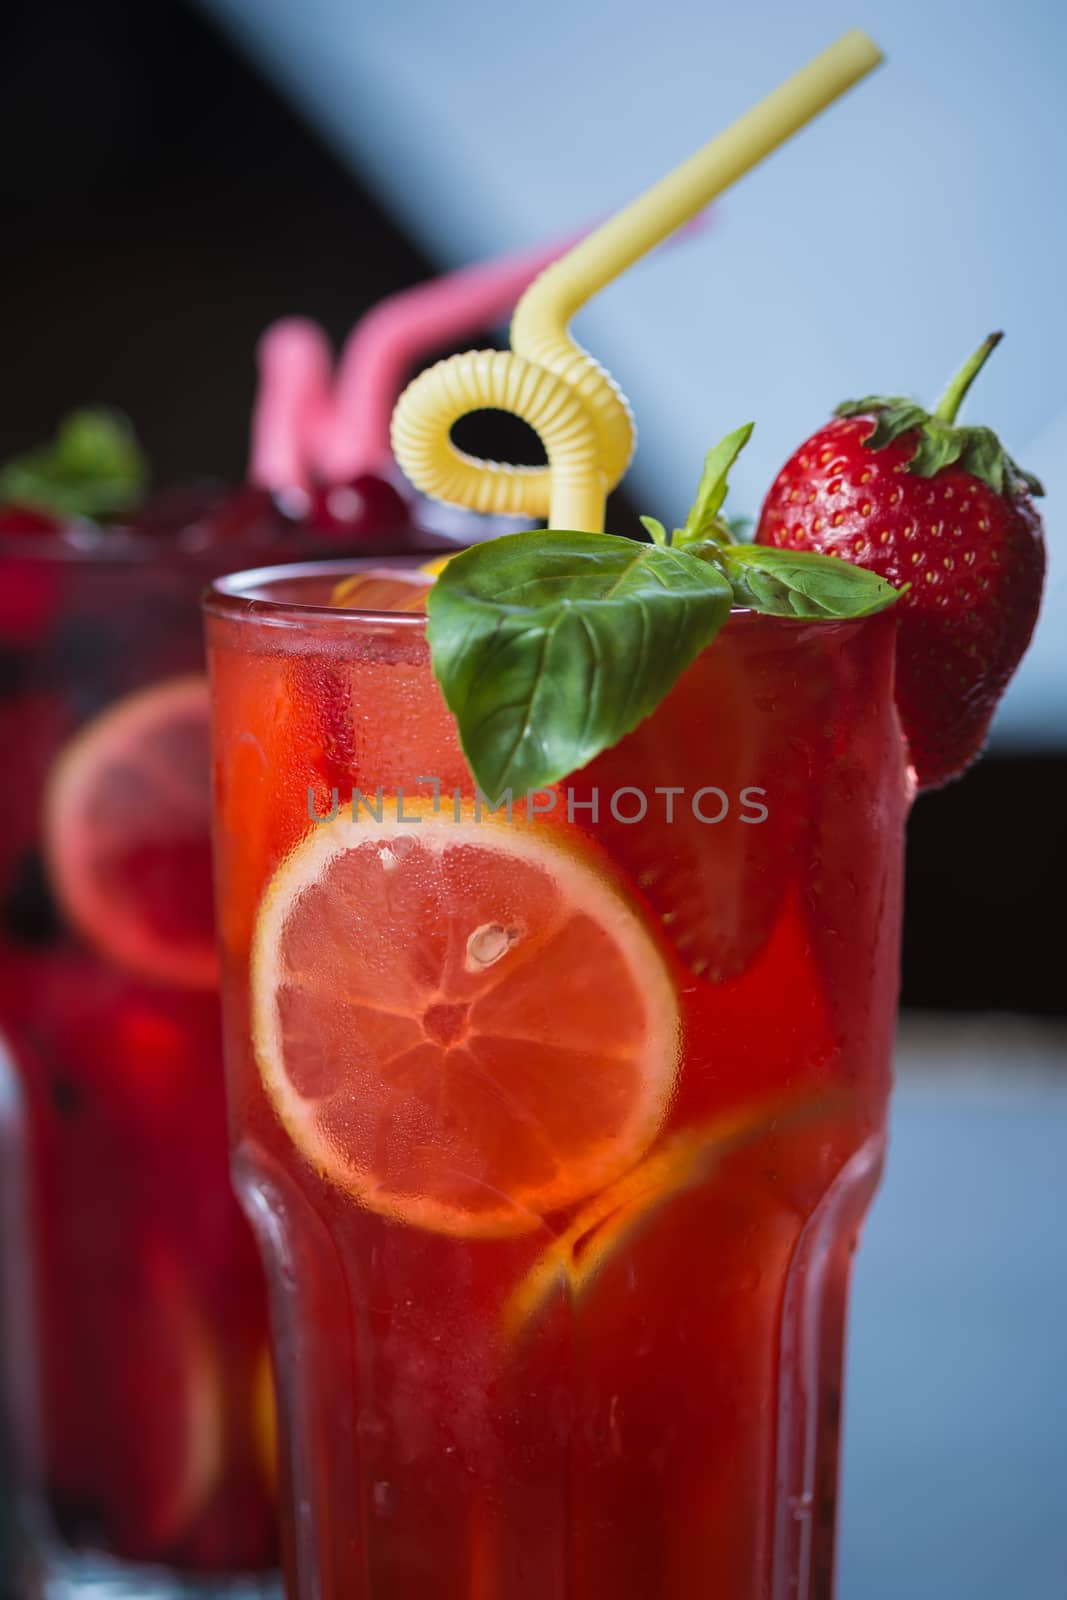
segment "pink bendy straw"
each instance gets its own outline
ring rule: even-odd
[[[389,428],[392,409],[412,366],[436,350],[505,319],[528,284],[574,242],[574,236],[524,252],[463,268],[385,298],[368,311],[350,334],[339,361],[331,394],[329,345],[324,331],[308,319],[286,318],[266,329],[258,347],[259,386],[251,426],[250,482],[269,489],[309,488],[312,478],[336,485],[365,472],[378,471],[391,460]]]
[[[532,280],[583,236],[580,232],[548,245],[465,267],[386,297],[366,313],[350,334],[340,357],[330,393],[330,349],[324,330],[306,318],[284,318],[267,329],[258,346],[259,386],[252,422],[249,481],[274,490],[309,489],[313,480],[339,485],[365,472],[379,472],[392,461],[389,432],[392,409],[412,367],[439,350],[505,320]],[[704,226],[703,213],[685,227],[685,234]]]
[[[329,423],[331,408],[332,351],[325,332],[311,320],[292,316],[275,322],[262,334],[257,347],[258,386],[251,421],[251,450],[248,477],[257,486],[280,492],[310,488],[309,441]]]
[[[314,466],[327,482],[343,481],[392,459],[389,434],[391,411],[412,367],[432,353],[507,319],[523,292],[541,271],[574,243],[577,235],[524,252],[468,266],[385,298],[369,310],[354,329],[343,350],[336,372],[332,418],[316,444]]]

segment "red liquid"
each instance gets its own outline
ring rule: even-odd
[[[32,1400],[41,1436],[20,1449],[21,1490],[45,1543],[196,1572],[244,1572],[272,1568],[277,1560],[276,1470],[262,1270],[250,1231],[233,1195],[229,1174],[211,890],[206,690],[197,723],[195,675],[204,672],[199,593],[210,576],[260,552],[221,538],[204,550],[165,527],[151,538],[104,532],[90,552],[45,528],[0,541],[0,742],[6,778],[0,788],[0,1034],[8,1038],[22,1089],[33,1237],[6,1225],[1,1249],[33,1293],[9,1296],[13,1333],[0,1379],[20,1417]],[[108,787],[83,804],[71,770],[98,772],[107,749],[116,763]],[[13,1179],[5,1171],[0,1217],[15,1204]],[[289,555],[313,536],[289,527]]]
[[[682,1066],[663,1124],[641,1160],[673,1162],[672,1150],[703,1151],[692,1178],[670,1181],[620,1229],[607,1217],[579,1237],[571,1224],[596,1197],[508,1238],[454,1237],[369,1208],[307,1160],[279,1117],[250,1040],[250,941],[263,891],[294,846],[309,836],[308,789],[325,817],[332,789],[428,791],[414,780],[431,773],[469,797],[474,790],[431,676],[419,623],[308,617],[283,630],[223,600],[209,620],[229,1075],[237,1177],[271,1274],[288,1482],[302,1516],[287,1529],[289,1594],[309,1600],[534,1600],[828,1600],[832,1589],[843,1326],[851,1252],[881,1164],[896,986],[905,765],[892,698],[893,620],[811,626],[738,615],[647,722],[571,782],[577,802],[600,790],[601,820],[559,799],[551,837],[600,865],[660,950],[681,1017]],[[529,1037],[531,1072],[570,1023],[566,986],[538,997],[544,1037]],[[622,787],[640,787],[652,803],[643,823],[613,822],[607,802]],[[700,823],[684,804],[714,785],[729,801],[721,823]],[[567,1267],[532,1301],[521,1296],[563,1238]],[[352,948],[351,983],[373,956],[374,928],[364,919]],[[765,790],[766,822],[743,824],[739,796],[748,787]],[[291,578],[276,587],[281,598],[325,598],[329,584]],[[655,787],[684,789],[670,825]],[[307,1082],[326,1093],[333,1057],[328,1050]],[[381,937],[395,950],[404,890]],[[733,1125],[744,1135],[716,1144],[716,1131]],[[413,962],[427,932],[410,928]],[[714,817],[722,802],[707,793],[701,810]]]

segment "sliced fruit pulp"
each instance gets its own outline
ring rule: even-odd
[[[46,847],[55,890],[70,919],[95,948],[124,967],[163,982],[208,987],[216,979],[210,857],[210,764],[207,685],[202,677],[171,680],[137,692],[109,708],[85,727],[61,756],[51,780],[46,803]]]
[[[869,621],[863,641],[856,640],[843,654],[839,715],[818,777],[811,842],[811,863],[804,882],[803,903],[821,980],[834,1016],[838,1041],[860,1060],[868,1034],[891,1027],[897,1004],[897,963],[901,909],[901,863],[906,815],[911,796],[900,756],[904,740],[891,691],[896,633],[895,617],[890,613]],[[877,930],[874,939],[856,938],[856,927]],[[883,774],[896,768],[898,781],[886,781]],[[856,996],[866,997],[860,1008]]]
[[[259,914],[253,957],[254,1042],[264,1082],[282,1120],[306,1160],[373,1210],[437,1231],[466,1236],[519,1234],[537,1227],[540,1218],[602,1188],[641,1156],[661,1128],[675,1083],[678,1023],[672,984],[655,941],[589,856],[577,854],[548,829],[507,824],[404,803],[416,823],[338,820],[313,834],[276,875]]]
[[[815,776],[824,744],[833,686],[829,652],[801,641],[774,651],[751,629],[729,651],[709,650],[685,673],[651,718],[567,783],[577,796],[576,821],[595,833],[661,921],[682,962],[713,984],[742,973],[767,942],[791,884],[803,873],[809,845]],[[621,795],[617,814],[610,801],[617,790],[637,784],[648,811],[640,822],[621,820],[636,815],[637,797]],[[597,820],[580,804],[596,791],[600,800]]]

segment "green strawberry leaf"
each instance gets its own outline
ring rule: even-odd
[[[129,510],[142,499],[148,480],[147,462],[128,420],[118,412],[102,409],[86,409],[69,414],[60,424],[53,442],[11,459],[0,467],[0,503],[26,505],[60,516],[109,517]]]
[[[921,406],[910,400],[898,397],[882,400],[874,396],[859,401],[847,402],[836,408],[835,415],[845,417],[871,414],[875,419],[875,426],[872,432],[864,441],[866,447],[875,450],[882,448],[891,443],[901,435],[929,421],[929,415]]]
[[[963,438],[959,458],[965,469],[989,484],[999,494],[1003,494],[1006,480],[1012,464],[993,430],[985,427],[973,426],[956,430]],[[924,476],[932,475],[924,472]]]
[[[707,546],[707,559],[715,563],[730,582],[735,603],[771,615],[804,618],[855,618],[871,615],[896,602],[902,593],[875,573],[834,556],[755,545]]]
[[[683,551],[603,534],[538,529],[494,539],[451,558],[428,596],[428,635],[435,676],[457,721],[461,743],[477,783],[497,800],[509,790],[517,797],[561,780],[617,741],[646,717],[725,622],[731,605],[731,588],[719,571]]]
[[[684,528],[675,533],[674,546],[683,548],[710,538],[725,542],[724,529],[717,516],[726,498],[729,472],[751,436],[755,424],[749,423],[733,431],[707,453],[697,495],[686,519]]]
[[[1033,496],[1037,498],[1044,497],[1045,491],[1041,480],[1035,475],[1024,469],[1005,451],[1004,458],[1017,486],[1022,486]]]
[[[933,414],[906,396],[870,396],[838,405],[834,414],[840,417],[873,416],[876,425],[863,441],[864,447],[877,452],[913,430],[917,438],[907,466],[909,472],[928,479],[954,463],[1002,496],[1014,496],[1025,490],[1037,498],[1045,493],[1039,480],[1021,468],[1006,451],[995,433],[987,427],[956,424],[957,413],[973,382],[1002,337],[999,332],[988,336],[955,376]]]
[[[966,435],[968,430],[947,425],[932,417],[925,422],[918,434],[918,441],[909,464],[909,471],[921,477],[930,478],[945,468],[960,461],[964,454],[967,442]],[[997,481],[990,485],[1001,493],[1003,477],[998,469]]]

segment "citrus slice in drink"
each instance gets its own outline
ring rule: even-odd
[[[333,588],[330,598],[331,604],[347,608],[374,611],[398,611],[425,612],[426,598],[435,578],[424,569],[418,570],[382,567],[364,569],[343,580]]]
[[[131,694],[102,712],[77,734],[59,758],[46,794],[46,848],[53,886],[69,920],[101,955],[130,971],[160,983],[205,988],[216,982],[210,855],[210,757],[207,683],[201,675],[172,679]]]
[[[345,812],[310,835],[277,871],[259,911],[252,953],[252,1038],[266,1090],[296,1146],[316,1170],[374,1212],[433,1231],[463,1237],[507,1236],[534,1230],[542,1219],[605,1188],[639,1160],[663,1126],[678,1071],[678,1013],[674,987],[660,944],[591,850],[580,850],[547,825],[512,822],[467,803],[440,808],[406,798],[392,816]]]
[[[257,1460],[265,1485],[273,1496],[278,1492],[278,1425],[275,1383],[270,1348],[264,1346],[256,1362],[252,1380],[252,1424]]]
[[[154,1245],[137,1260],[138,1280],[122,1303],[122,1334],[129,1344],[125,1356],[116,1366],[115,1397],[121,1416],[129,1420],[123,1447],[96,1467],[121,1527],[124,1548],[140,1556],[159,1558],[188,1535],[216,1488],[223,1467],[225,1392],[217,1341],[183,1267],[164,1247]]]
[[[514,1343],[534,1325],[561,1284],[575,1300],[587,1289],[601,1267],[620,1250],[631,1235],[654,1218],[668,1200],[692,1186],[711,1171],[717,1155],[714,1146],[694,1134],[669,1141],[607,1189],[589,1201],[537,1259],[506,1301],[501,1318],[501,1333],[506,1343]]]
[[[844,1096],[824,1093],[774,1097],[763,1101],[737,1105],[702,1123],[673,1134],[612,1185],[580,1207],[567,1224],[536,1259],[505,1302],[499,1327],[506,1343],[514,1343],[530,1331],[562,1284],[573,1302],[580,1302],[604,1268],[621,1255],[634,1238],[657,1221],[671,1200],[711,1179],[719,1165],[739,1148],[841,1110]]]

